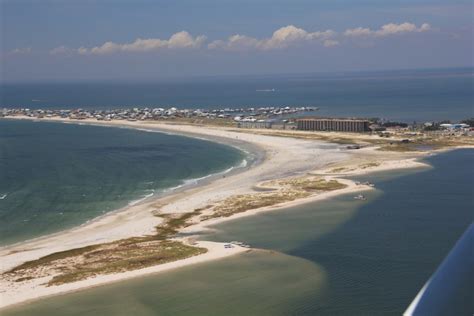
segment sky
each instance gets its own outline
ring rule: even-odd
[[[146,0],[0,0],[1,33],[0,50],[0,81],[5,82],[30,82],[102,80],[156,80],[205,76],[234,75],[255,75],[428,68],[473,67],[473,2],[462,0],[345,0],[178,0],[174,1]]]

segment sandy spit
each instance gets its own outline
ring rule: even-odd
[[[78,227],[51,235],[0,248],[0,273],[8,270],[27,261],[34,260],[55,252],[136,236],[152,234],[161,220],[153,214],[188,212],[217,202],[236,194],[254,193],[253,187],[264,181],[309,174],[321,174],[347,184],[346,188],[317,195],[274,206],[251,210],[228,217],[206,221],[186,228],[185,232],[199,232],[216,223],[262,212],[333,197],[340,194],[352,193],[372,189],[343,178],[344,175],[350,175],[403,168],[428,167],[417,160],[418,156],[396,153],[376,151],[372,148],[348,151],[345,146],[327,143],[320,141],[252,134],[239,129],[204,126],[182,125],[151,122],[134,122],[122,121],[98,122],[94,120],[76,121],[57,119],[50,119],[53,121],[124,127],[157,131],[206,139],[236,146],[259,158],[255,163],[230,173],[226,176],[214,177],[195,186],[144,201],[140,203],[106,215]],[[249,250],[241,247],[225,248],[223,243],[200,241],[197,245],[208,249],[207,253],[189,258],[143,269],[114,274],[102,275],[72,283],[48,287],[42,284],[49,280],[37,279],[14,283],[0,277],[0,308],[33,300],[47,296],[66,293],[153,273],[162,272],[192,264],[201,263],[234,255]],[[331,172],[338,168],[345,168],[343,173]]]

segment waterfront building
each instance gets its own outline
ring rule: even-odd
[[[352,119],[343,119],[321,118],[303,118],[297,120],[297,130],[314,131],[333,131],[356,132],[363,132],[370,131],[369,124],[370,124],[368,120]]]

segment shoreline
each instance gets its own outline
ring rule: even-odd
[[[194,138],[210,142],[214,142],[235,148],[245,154],[245,155],[239,164],[230,167],[224,170],[215,172],[198,178],[183,179],[181,184],[174,187],[165,188],[148,197],[144,197],[129,201],[127,205],[92,218],[81,224],[55,232],[10,244],[0,245],[0,257],[2,251],[29,243],[40,242],[45,239],[52,238],[100,221],[109,216],[118,214],[133,207],[151,203],[156,201],[197,187],[206,185],[224,175],[228,176],[242,172],[250,168],[263,162],[265,158],[265,153],[260,148],[253,146],[244,146],[248,144],[238,142],[232,139],[230,140],[231,144],[225,143],[223,139],[211,136],[207,137],[201,137],[197,134],[187,133],[173,133],[158,129],[147,129],[143,127],[139,127],[129,126],[125,124],[114,125],[110,124],[101,124],[93,121],[88,122],[61,120],[53,120],[47,119],[41,120],[24,117],[16,118],[5,118],[5,120],[20,120],[38,122],[47,122],[61,124],[68,124],[94,126],[110,128],[123,128],[136,130],[144,132],[160,133],[175,136]],[[0,266],[0,272],[5,270]]]
[[[284,178],[301,174],[321,174],[347,185],[346,188],[322,193],[270,206],[253,209],[227,217],[222,217],[204,221],[180,230],[180,232],[195,233],[205,230],[218,223],[256,214],[334,197],[338,195],[358,192],[373,189],[367,186],[359,186],[344,177],[371,172],[399,169],[427,167],[428,165],[417,161],[413,154],[374,153],[374,148],[366,148],[356,152],[341,151],[342,146],[319,141],[302,140],[263,135],[256,135],[230,129],[200,126],[138,123],[134,122],[109,122],[102,124],[93,121],[91,125],[133,128],[138,129],[149,128],[177,135],[197,135],[211,141],[208,137],[217,133],[222,140],[232,140],[239,139],[239,142],[247,142],[264,152],[260,163],[252,164],[225,178],[217,178],[191,188],[185,188],[181,191],[126,207],[123,211],[115,214],[106,213],[101,221],[58,233],[53,236],[44,236],[39,240],[32,240],[9,246],[10,250],[7,254],[4,248],[0,248],[0,256],[4,258],[13,256],[17,258],[1,268],[2,272],[23,262],[35,259],[57,251],[49,247],[59,244],[69,234],[89,237],[81,243],[64,244],[66,249],[119,239],[124,236],[113,232],[119,228],[126,231],[125,235],[129,237],[143,235],[151,231],[142,228],[137,230],[137,222],[151,226],[149,222],[153,222],[152,229],[159,224],[159,218],[153,215],[153,204],[160,202],[160,214],[186,212],[209,202],[210,197],[220,199],[244,192],[251,192],[253,186],[265,181]],[[13,288],[10,281],[9,291],[1,291],[0,309],[38,299],[42,297],[67,293],[152,273],[162,272],[192,264],[215,260],[247,251],[247,248],[237,247],[225,249],[222,243],[198,241],[197,245],[208,249],[207,253],[188,258],[146,268],[119,273],[101,275],[72,283],[49,287],[42,285],[37,279],[24,282],[23,286]],[[358,168],[361,160],[375,158],[382,160],[379,164],[364,168]],[[340,164],[352,166],[353,170],[343,173],[330,172]],[[38,120],[45,121],[87,124],[90,122],[78,122],[59,120]],[[317,163],[308,160],[314,159],[316,153],[326,157]],[[277,170],[289,163],[294,165],[287,171]],[[290,153],[296,149],[303,150],[303,154]],[[268,176],[267,171],[277,172],[272,176]],[[90,238],[89,234],[95,234],[96,239]],[[112,228],[112,232],[101,226]]]
[[[200,185],[204,185],[224,175],[231,175],[235,173],[242,172],[247,168],[249,168],[247,160],[243,159],[240,164],[231,167],[225,170],[216,172],[199,178],[184,179],[182,184],[176,186],[163,189],[157,192],[156,191],[149,195],[130,201],[124,206],[99,215],[88,220],[82,223],[69,228],[62,229],[56,232],[51,233],[5,245],[0,245],[0,253],[6,249],[20,246],[23,244],[28,243],[39,242],[45,239],[52,238],[67,233],[72,230],[79,229],[85,226],[94,224],[95,222],[99,222],[105,218],[112,215],[117,215],[121,212],[133,207],[153,202],[160,199],[165,198],[171,195],[177,194],[193,188],[199,187]],[[259,163],[254,161],[253,163]]]

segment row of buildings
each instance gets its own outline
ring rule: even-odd
[[[279,129],[293,129],[311,131],[335,131],[358,132],[370,131],[369,126],[369,121],[365,120],[347,119],[313,118],[292,118],[284,119],[275,117],[275,113],[286,112],[290,112],[294,114],[300,111],[307,111],[309,108],[271,108],[259,109],[255,112],[249,113],[236,112],[235,109],[214,110],[186,109],[178,109],[174,107],[168,109],[160,108],[155,108],[151,109],[147,108],[141,109],[137,108],[129,109],[107,110],[87,110],[79,109],[75,110],[5,109],[0,109],[0,116],[14,116],[21,115],[38,118],[47,118],[58,117],[76,120],[91,119],[95,119],[100,121],[123,120],[135,121],[138,120],[154,120],[174,118],[210,118],[231,120],[240,128]]]
[[[212,110],[186,109],[178,109],[173,107],[168,109],[158,108],[103,110],[60,110],[0,109],[0,117],[17,116],[27,116],[37,118],[48,118],[57,117],[76,120],[89,119],[95,119],[100,121],[123,120],[133,121],[190,118],[202,118],[211,119],[210,124],[213,119],[226,121],[228,126],[234,125],[240,128],[275,129],[282,129],[308,131],[328,131],[361,133],[366,132],[384,132],[387,127],[394,129],[408,128],[412,130],[420,130],[413,125],[409,127],[405,123],[379,124],[364,119],[344,118],[298,117],[297,112],[302,111],[307,111],[307,108],[271,108],[259,109],[255,112],[249,113],[237,112],[243,109],[216,109]],[[471,127],[466,123],[451,124],[445,123],[441,124],[425,123],[421,128],[425,130],[454,131],[472,131]],[[284,116],[275,115],[275,110],[293,112],[294,115]],[[391,126],[395,124],[395,128]]]
[[[305,118],[301,119],[296,119],[296,129],[300,130],[311,131],[330,131],[353,132],[366,132],[371,131],[370,127],[370,123],[368,120],[354,119],[344,119],[322,118]]]
[[[0,109],[0,117],[20,115],[39,118],[59,117],[73,119],[93,119],[109,121],[112,120],[155,120],[173,118],[195,118],[218,119],[231,119],[237,122],[255,122],[260,119],[268,120],[290,115],[297,115],[303,112],[317,111],[317,108],[309,107],[292,107],[286,106],[284,107],[236,108],[214,109],[179,109],[175,107],[165,108],[138,108],[126,109],[104,110],[82,109],[33,109],[23,108],[7,109],[9,108]]]
[[[353,119],[318,118],[298,118],[293,120],[274,121],[266,120],[262,120],[239,122],[237,126],[241,128],[277,129],[293,129],[305,131],[330,131],[353,132],[365,132],[372,131],[369,120]]]

